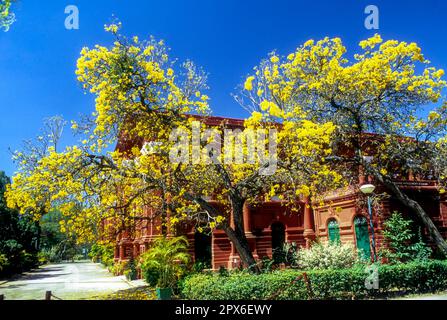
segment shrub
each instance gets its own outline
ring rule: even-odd
[[[26,252],[28,251],[22,250],[20,253],[20,258],[22,269],[23,270],[29,270],[37,266],[38,264],[38,259],[37,254]]]
[[[188,253],[188,243],[186,237],[182,237],[164,238],[159,238],[154,241],[151,248],[140,256],[140,266],[144,275],[151,275],[151,277],[155,277],[155,272],[158,273],[157,285],[161,288],[175,287],[176,283],[184,273],[186,269],[185,266],[190,261],[190,257]],[[154,279],[148,279],[152,282]]]
[[[447,289],[447,261],[431,260],[433,261],[424,261],[420,262],[416,261],[406,264],[388,265],[384,265],[379,268],[379,279],[381,290],[385,292],[398,289],[400,291],[407,291],[417,293],[434,292]]]
[[[416,293],[433,292],[447,289],[447,261],[430,261],[426,262],[414,262],[409,264],[389,265],[378,266],[379,280],[379,290],[367,289],[365,283],[367,275],[364,266],[357,266],[349,269],[333,270],[320,270],[310,271],[306,273],[310,283],[311,291],[309,291],[303,279],[296,279],[303,275],[303,271],[289,270],[276,271],[257,275],[244,272],[232,273],[226,277],[222,277],[217,274],[208,275],[204,274],[191,275],[184,280],[182,288],[183,297],[187,299],[222,300],[266,300],[270,299],[291,300],[314,299],[345,299],[374,297],[378,295],[384,296],[391,295],[397,292]]]
[[[112,267],[114,264],[114,245],[111,243],[107,243],[105,244],[93,244],[90,250],[89,255],[93,262],[100,262],[107,267]]]
[[[298,247],[296,243],[297,242],[285,242],[282,247],[274,249],[274,254],[275,258],[273,259],[273,263],[276,264],[284,263],[286,265],[294,267],[297,266],[298,256]],[[267,262],[266,260],[263,262]],[[271,267],[271,263],[270,266],[268,267]]]
[[[219,276],[224,277],[229,276],[229,272],[228,269],[223,266],[220,266],[219,270],[218,271]]]
[[[109,266],[108,267],[109,270],[114,276],[123,275],[125,270],[126,270],[128,263],[127,261],[118,261]]]
[[[114,246],[111,242],[110,244],[106,244],[102,245],[102,251],[101,258],[100,260],[102,264],[106,266],[110,266],[113,265],[114,261]]]
[[[265,256],[261,258],[258,264],[261,270],[261,272],[270,272],[275,269],[275,263],[274,259],[269,258],[268,256]]]
[[[49,259],[48,261],[46,254],[44,252],[40,251],[37,256],[38,257],[38,261],[39,265],[43,265],[49,263]]]
[[[4,254],[0,254],[0,273],[2,276],[7,275],[13,275],[11,274],[27,271],[39,265],[38,257],[36,253],[31,253],[25,250],[21,250],[13,255]]]
[[[100,244],[96,244],[96,243],[92,245],[90,250],[88,254],[89,257],[91,258],[92,262],[96,262],[95,263],[100,261],[102,253],[102,248]]]
[[[39,261],[41,261],[44,263],[50,262],[53,263],[58,263],[62,261],[58,246],[54,246],[52,247],[47,249],[47,248],[41,250],[38,254]]]
[[[183,294],[186,299],[237,300],[267,300],[271,299],[288,300],[300,300],[312,298],[327,299],[331,298],[334,292],[339,292],[340,296],[345,294],[344,292],[349,289],[349,284],[354,284],[354,281],[345,284],[337,280],[348,275],[353,276],[359,274],[357,282],[364,283],[365,274],[358,271],[345,272],[341,271],[339,275],[336,270],[313,271],[308,273],[309,278],[312,285],[312,294],[308,291],[304,280],[295,280],[304,273],[298,270],[278,270],[271,273],[267,273],[256,275],[243,272],[237,273],[233,273],[227,277],[221,277],[214,275],[200,275],[188,277],[183,284]]]
[[[0,254],[0,272],[7,268],[9,265],[9,263],[6,255],[4,254]]]
[[[210,264],[207,262],[200,261],[196,261],[192,266],[191,271],[194,273],[199,273],[205,270],[210,268]]]
[[[148,286],[154,287],[157,285],[159,278],[159,272],[158,268],[150,266],[148,266],[142,270],[145,281],[150,285]]]
[[[411,228],[412,221],[408,219],[404,219],[401,214],[395,211],[391,215],[384,223],[383,236],[388,247],[381,250],[380,255],[388,260],[389,263],[406,262],[415,260],[420,261],[429,259],[432,252],[430,248],[423,242],[420,229],[417,235]]]
[[[360,262],[356,251],[352,244],[326,243],[315,243],[311,248],[299,250],[297,254],[298,265],[301,269],[310,270],[341,269],[349,268]]]
[[[128,263],[125,267],[124,274],[128,280],[136,280],[137,278],[137,272],[134,259],[132,258],[131,258]]]
[[[76,261],[80,261],[84,259],[84,255],[82,254],[76,254],[73,256],[73,260]]]

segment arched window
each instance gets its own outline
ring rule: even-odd
[[[360,257],[366,260],[370,260],[371,256],[371,252],[370,245],[368,225],[367,219],[363,216],[357,216],[354,220],[355,231],[356,241],[356,245],[359,252]]]
[[[271,230],[272,252],[272,256],[273,260],[277,262],[281,262],[282,253],[281,251],[285,242],[285,227],[283,223],[279,222],[274,222],[271,226]]]
[[[328,223],[328,239],[330,243],[340,243],[340,231],[338,222],[334,219],[330,219]]]

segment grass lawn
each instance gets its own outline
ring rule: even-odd
[[[156,295],[154,289],[148,286],[144,286],[142,287],[132,288],[128,289],[120,290],[114,293],[109,294],[97,295],[89,297],[88,300],[156,300]]]

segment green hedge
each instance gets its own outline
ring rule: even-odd
[[[221,300],[255,300],[278,299],[285,300],[320,299],[340,299],[363,298],[392,295],[398,292],[415,293],[433,292],[447,289],[447,261],[429,261],[395,265],[379,265],[379,290],[368,290],[365,285],[366,273],[363,267],[341,270],[308,271],[307,274],[311,284],[311,297],[304,281],[300,280],[293,283],[291,282],[304,272],[295,270],[286,270],[254,275],[243,272],[233,273],[228,276],[220,276],[216,274],[198,274],[187,277],[182,283],[182,295],[186,299]]]

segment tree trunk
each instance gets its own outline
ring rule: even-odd
[[[254,258],[245,235],[243,216],[243,206],[246,201],[241,198],[233,195],[231,198],[233,213],[232,211],[233,216],[234,230],[229,224],[224,222],[221,227],[235,247],[240,256],[241,259],[246,266],[253,272],[260,273],[260,269]],[[197,203],[212,216],[216,216],[220,214],[218,210],[209,203],[200,197],[195,197],[186,193],[186,198]]]
[[[419,204],[419,203],[410,198],[403,192],[399,188],[391,179],[385,178],[379,173],[373,170],[374,175],[376,179],[377,179],[389,189],[390,189],[401,203],[405,206],[411,210],[420,218],[424,225],[427,229],[431,238],[444,255],[447,256],[447,242],[443,238],[439,231],[431,219],[425,211]]]
[[[254,258],[245,235],[246,234],[238,234],[237,232],[227,225],[224,225],[223,229],[235,247],[240,256],[240,257],[243,262],[252,272],[256,273],[260,273],[260,269],[255,259]]]
[[[243,207],[246,200],[240,199],[232,199],[232,209],[234,229],[233,229],[227,224],[224,225],[223,228],[229,238],[232,242],[240,256],[241,259],[244,263],[252,272],[259,273],[260,269],[255,259],[254,258],[247,239],[245,233],[243,215]]]
[[[41,228],[40,221],[37,221],[36,224],[37,232],[36,239],[35,248],[37,252],[40,251],[41,239],[41,232],[42,234]]]

